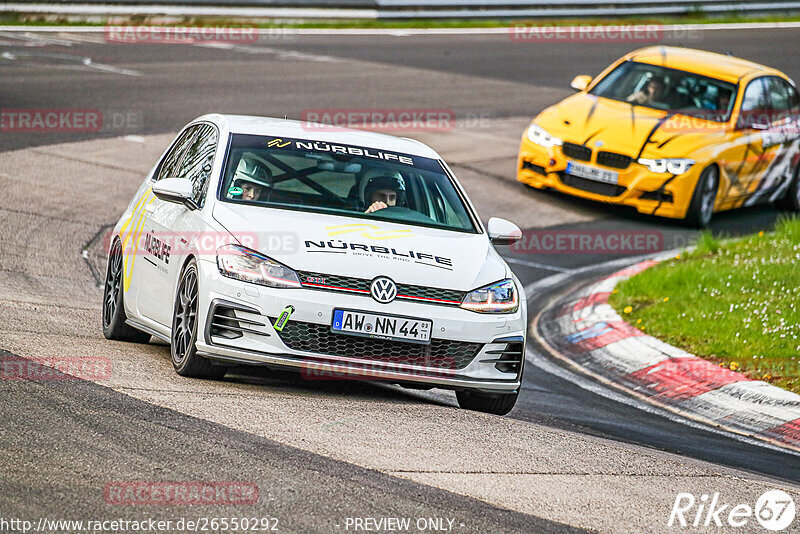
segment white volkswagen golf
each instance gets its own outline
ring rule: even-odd
[[[492,244],[513,244],[521,235],[515,224],[493,217],[485,229],[456,178],[438,154],[421,142],[384,135],[271,118],[212,114],[200,117],[184,128],[142,184],[112,232],[101,322],[107,339],[147,342],[153,335],[170,343],[174,369],[182,376],[220,379],[231,365],[246,364],[298,369],[306,377],[322,379],[344,377],[389,381],[416,388],[440,387],[455,390],[460,407],[504,415],[513,408],[521,383],[526,337],[526,302],[521,285]]]

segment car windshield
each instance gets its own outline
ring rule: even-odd
[[[242,134],[232,134],[218,196],[221,201],[268,207],[388,221],[473,233],[477,231],[463,198],[438,160],[365,147],[306,140]]]
[[[734,84],[692,73],[650,64],[627,61],[618,66],[591,89],[590,94],[628,103],[705,119],[717,122],[726,122],[730,118],[737,88]]]

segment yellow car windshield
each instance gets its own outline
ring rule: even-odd
[[[661,66],[631,61],[626,61],[618,66],[591,89],[590,94],[645,107],[702,118],[718,122],[726,122],[730,118],[737,88],[734,84],[688,72]]]

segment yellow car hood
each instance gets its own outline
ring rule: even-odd
[[[667,112],[594,96],[586,93],[578,93],[543,111],[534,122],[554,136],[569,142],[586,145],[592,148],[625,154],[634,158],[638,156],[651,158],[666,157],[688,157],[699,148],[720,140],[724,134],[723,125],[678,115],[667,118]]]

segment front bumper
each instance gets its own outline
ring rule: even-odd
[[[519,390],[524,360],[526,313],[524,301],[516,313],[499,315],[479,314],[456,307],[399,301],[383,305],[366,296],[311,289],[274,289],[234,280],[220,275],[215,262],[199,261],[200,294],[198,319],[202,329],[198,334],[197,349],[201,356],[225,362],[264,365],[297,369],[307,379],[354,378],[426,385],[452,389],[468,389],[486,392],[513,392]],[[329,332],[334,308],[350,309],[433,320],[432,345],[374,340]],[[295,307],[288,324],[281,333],[273,327],[274,321],[288,304]]]
[[[619,173],[618,185],[604,184],[566,175],[567,159],[561,147],[545,148],[531,142],[523,134],[517,162],[517,180],[538,189],[552,188],[567,194],[600,202],[630,206],[643,213],[673,218],[685,218],[701,169],[700,165],[695,165],[687,172],[675,178],[668,174],[655,174],[633,160],[625,169],[604,166],[597,163],[598,150],[593,150],[589,160],[573,160],[579,163],[609,170]]]

